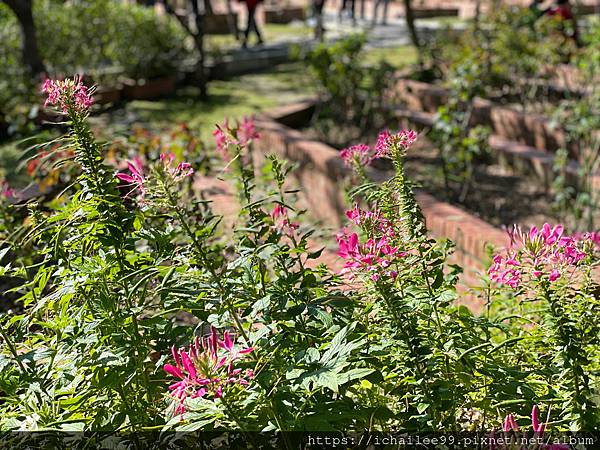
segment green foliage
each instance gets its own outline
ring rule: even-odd
[[[304,59],[319,84],[321,95],[325,100],[323,109],[318,112],[318,122],[325,132],[327,127],[353,126],[358,127],[358,135],[354,138],[360,138],[369,130],[382,128],[388,122],[388,116],[386,107],[386,94],[391,86],[393,79],[393,67],[383,61],[370,65],[364,65],[364,47],[366,40],[365,35],[355,34],[331,44],[320,44],[305,55]]]
[[[501,6],[486,14],[476,28],[470,29],[455,39],[433,44],[432,52],[434,64],[444,79],[459,67],[473,65],[478,68],[478,82],[483,90],[478,94],[488,98],[505,98],[525,105],[539,100],[539,86],[530,82],[535,78],[546,78],[545,70],[554,65],[567,62],[579,54],[574,40],[565,36],[562,22],[556,18],[543,16],[539,17],[527,8]]]
[[[115,0],[63,2],[41,0],[34,2],[34,18],[41,56],[52,76],[68,76],[81,73],[97,82],[104,81],[115,83],[120,75],[137,79],[171,75],[185,57],[189,55],[186,43],[187,35],[171,16],[166,15],[158,16],[153,9]],[[0,2],[0,124],[3,120],[12,127],[6,132],[25,131],[29,115],[35,117],[39,102],[37,81],[29,79],[21,62],[21,41],[18,22],[8,7]]]
[[[353,191],[354,199],[363,206],[347,214],[360,229],[355,235],[346,230],[337,238],[345,264],[343,276],[316,262],[323,250],[314,251],[313,231],[294,221],[302,216],[285,181],[291,168],[270,155],[259,166],[250,141],[256,137],[251,120],[215,131],[225,167],[216,167],[215,158],[196,155],[195,166],[227,180],[237,194],[239,212],[231,232],[227,232],[207,202],[196,199],[187,166],[171,166],[170,156],[158,157],[161,140],[132,140],[133,155],[145,157],[133,170],[118,177],[88,125],[86,109],[69,90],[66,97],[69,130],[62,144],[73,152],[78,176],[61,194],[42,206],[31,205],[18,237],[3,248],[27,248],[28,252],[2,261],[4,273],[20,278],[18,308],[0,317],[0,396],[0,429],[4,430],[191,431],[238,430],[247,441],[246,431],[440,431],[486,431],[499,425],[503,412],[522,413],[534,403],[552,404],[559,428],[595,428],[599,422],[596,394],[600,357],[597,342],[600,301],[590,272],[599,261],[591,245],[570,278],[562,277],[555,284],[534,281],[514,291],[486,285],[487,310],[479,316],[457,302],[464,295],[457,289],[461,268],[448,263],[453,243],[428,237],[424,219],[403,168],[408,144],[392,134],[381,144],[380,153],[393,161],[394,175],[380,185],[368,182]],[[205,336],[210,328],[232,332],[232,344],[253,350],[235,362],[235,368],[254,373],[248,384],[224,383],[221,396],[197,396],[189,362],[179,362],[169,348],[180,348]],[[189,148],[190,134],[173,135],[173,150]],[[172,396],[174,381],[189,383],[186,399]],[[187,371],[178,379],[164,364]],[[283,434],[281,444],[290,449],[295,445]],[[183,414],[173,413],[175,404],[184,407]],[[204,147],[192,146],[192,154]]]
[[[554,206],[562,220],[572,229],[577,231],[594,230],[598,227],[598,214],[600,207],[600,194],[595,180],[600,169],[600,140],[597,133],[600,128],[600,92],[592,92],[575,102],[567,103],[558,107],[554,114],[556,120],[560,122],[565,131],[567,148],[560,149],[554,163],[555,177],[553,183],[555,198]],[[579,164],[576,173],[568,173],[570,162],[575,161]],[[591,72],[593,78],[597,72]]]
[[[449,76],[450,91],[448,102],[438,108],[435,124],[430,135],[431,139],[437,146],[442,164],[442,171],[448,195],[452,196],[460,202],[464,202],[474,182],[474,173],[476,165],[485,159],[489,153],[489,146],[488,142],[490,133],[489,127],[479,125],[473,126],[472,109],[475,96],[481,94],[484,88],[482,75],[483,69],[481,64],[473,61],[468,61],[455,67]]]

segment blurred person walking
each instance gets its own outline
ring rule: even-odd
[[[262,45],[264,42],[256,21],[256,11],[258,4],[263,0],[241,0],[246,4],[247,12],[247,24],[246,28],[244,32],[244,37],[242,45],[242,48],[247,48],[249,36],[252,30],[256,35],[258,40],[256,45]]]
[[[372,25],[374,26],[377,24],[377,20],[378,12],[380,6],[383,5],[383,15],[381,24],[383,25],[387,25],[388,8],[390,1],[391,0],[374,0],[374,5]]]
[[[338,16],[339,22],[341,22],[343,17],[343,14],[349,11],[351,19],[353,24],[356,24],[356,16],[355,12],[356,0],[342,0],[341,8],[340,8]]]

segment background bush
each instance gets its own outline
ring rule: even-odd
[[[95,82],[115,79],[117,74],[135,78],[151,78],[172,74],[177,65],[187,56],[186,34],[170,15],[158,16],[153,9],[111,0],[81,1],[66,3],[49,0],[39,0],[34,3],[34,16],[41,55],[50,76],[61,77],[82,73],[93,78]],[[0,122],[10,123],[13,129],[20,128],[25,124],[27,116],[36,112],[30,106],[37,103],[35,83],[29,81],[21,61],[20,49],[21,41],[19,26],[15,16],[6,5],[0,2]]]

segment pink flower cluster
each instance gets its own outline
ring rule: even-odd
[[[364,144],[359,144],[344,149],[340,151],[340,156],[347,166],[352,166],[356,163],[362,166],[366,166],[370,165],[373,160],[376,159],[375,153],[368,145]]]
[[[274,223],[275,228],[282,233],[288,236],[293,235],[295,231],[299,228],[299,224],[294,222],[290,222],[288,216],[288,212],[287,208],[277,202],[272,212],[271,217]]]
[[[395,279],[398,273],[392,267],[394,262],[407,254],[393,244],[395,233],[391,222],[383,217],[381,211],[363,211],[357,207],[346,212],[347,217],[356,224],[366,230],[369,236],[364,243],[361,243],[358,234],[345,229],[336,236],[339,248],[338,255],[346,260],[340,274],[347,274],[350,280],[360,273],[365,273],[374,281],[379,280],[382,274]]]
[[[417,133],[412,130],[403,130],[396,133],[392,133],[387,130],[383,130],[379,135],[376,144],[374,148],[369,147],[368,145],[362,144],[355,145],[344,149],[340,152],[340,156],[347,166],[351,166],[356,163],[363,167],[371,164],[373,160],[386,157],[390,157],[392,148],[398,146],[404,150],[408,149],[417,139]]]
[[[130,196],[133,192],[137,190],[142,201],[146,194],[145,180],[143,166],[142,161],[137,157],[132,161],[128,161],[128,167],[130,174],[122,173],[117,173],[116,176],[118,179],[126,183],[132,187],[131,191],[126,196]]]
[[[539,416],[540,412],[538,406],[534,405],[532,409],[531,415],[532,429],[534,433],[534,437],[542,438],[546,429],[549,418],[549,411],[546,422],[541,422]],[[505,433],[514,432],[520,432],[520,428],[515,419],[513,414],[508,414],[505,418],[503,425],[503,430]],[[564,444],[553,444],[543,443],[538,447],[545,450],[568,450],[570,447]],[[519,447],[524,449],[529,447]]]
[[[92,106],[92,99],[89,93],[88,88],[84,85],[80,76],[76,76],[72,79],[56,80],[46,79],[42,86],[42,92],[48,95],[44,105],[45,106],[51,105],[58,106],[62,109],[63,113],[67,113],[70,107],[74,108],[77,112],[85,112]]]
[[[209,336],[202,338],[196,337],[195,342],[189,346],[188,350],[172,348],[171,350],[175,365],[167,364],[163,367],[166,372],[180,380],[170,385],[169,390],[177,402],[176,413],[182,415],[185,411],[185,399],[190,398],[221,398],[223,394],[223,387],[236,384],[246,387],[254,376],[253,370],[249,369],[242,375],[242,369],[234,368],[234,364],[240,357],[253,351],[253,348],[237,349],[230,333],[225,330],[222,340],[218,339],[216,328],[212,327]]]
[[[587,232],[583,233],[576,233],[572,236],[577,240],[582,241],[586,241],[592,243],[595,247],[600,248],[600,232]]]
[[[379,135],[375,146],[376,158],[389,157],[392,148],[397,147],[403,150],[407,150],[417,139],[418,136],[416,132],[412,130],[402,130],[396,133],[392,133],[387,130],[383,130]]]
[[[515,226],[509,233],[511,240],[511,246],[503,255],[499,254],[495,255],[491,266],[488,272],[492,281],[515,288],[519,287],[524,280],[528,277],[535,280],[546,279],[551,282],[558,280],[561,276],[574,268],[586,255],[583,241],[564,234],[564,227],[560,225],[552,227],[546,222],[540,230],[536,227],[532,227],[529,232],[523,232],[520,228]],[[587,234],[585,240],[592,239]]]
[[[173,162],[176,156],[172,153],[164,154],[166,153],[160,153],[160,160],[162,161],[165,172],[169,174],[175,181],[179,181],[185,178],[193,175],[194,171],[190,164],[186,162],[180,162],[177,166],[173,167]]]
[[[8,181],[4,180],[3,179],[1,186],[1,196],[9,200],[15,198],[17,198],[17,192],[9,185]]]
[[[127,162],[129,173],[117,173],[116,177],[120,180],[126,183],[132,187],[131,191],[126,195],[129,196],[136,190],[142,203],[147,193],[147,186],[146,188],[147,179],[145,178],[143,164],[140,158],[137,157],[132,161]],[[176,182],[193,175],[194,171],[190,164],[186,162],[182,162],[173,167],[175,156],[173,153],[161,153],[160,158],[164,171]]]
[[[247,146],[251,141],[259,138],[260,136],[256,129],[255,123],[253,117],[243,117],[242,121],[237,123],[235,128],[230,127],[227,119],[213,131],[217,148],[217,151],[223,159],[229,159],[228,148],[231,145],[238,145],[242,147]]]

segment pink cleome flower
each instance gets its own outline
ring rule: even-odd
[[[561,278],[563,274],[576,267],[580,261],[586,257],[585,244],[584,240],[565,235],[563,225],[552,227],[546,222],[540,230],[536,227],[532,227],[529,232],[523,232],[520,228],[515,226],[509,233],[511,240],[511,248],[505,250],[504,254],[495,255],[491,266],[488,272],[492,281],[515,288],[519,287],[523,280],[529,278],[535,280],[547,278],[549,282],[554,282]],[[585,234],[585,240],[593,239]]]
[[[407,150],[416,140],[418,136],[416,132],[412,130],[402,130],[396,133],[392,133],[388,130],[384,130],[379,134],[375,148],[375,158],[390,157],[392,147],[398,147],[403,150]]]
[[[160,159],[163,164],[163,167],[166,173],[168,173],[175,181],[179,181],[185,178],[193,175],[194,171],[190,163],[184,162],[180,162],[177,166],[173,167],[172,164],[175,159],[175,155],[172,153],[164,154],[166,153],[160,153]]]
[[[299,224],[295,222],[290,222],[288,216],[288,212],[287,208],[277,202],[272,212],[271,217],[274,223],[275,229],[284,234],[288,236],[292,236],[297,229],[299,228]]]
[[[407,253],[393,245],[393,240],[396,235],[392,223],[383,217],[381,210],[371,211],[362,211],[356,205],[355,208],[346,212],[346,216],[353,222],[364,229],[369,237],[361,244],[358,234],[345,229],[336,236],[339,248],[338,255],[346,260],[340,274],[347,275],[350,280],[360,273],[366,274],[374,281],[378,281],[382,274],[395,279],[397,275],[396,271],[392,269],[394,263],[400,258],[404,257]]]
[[[126,183],[132,187],[131,191],[127,194],[127,197],[137,190],[141,199],[143,200],[146,194],[145,180],[143,166],[142,161],[137,157],[132,161],[128,161],[129,174],[123,173],[117,173],[116,176],[118,179]]]
[[[256,129],[254,118],[245,116],[240,123],[238,121],[236,127],[230,127],[228,120],[226,118],[221,125],[217,125],[216,129],[212,133],[215,138],[218,153],[220,154],[223,159],[229,159],[228,147],[231,145],[237,145],[244,147],[248,145],[254,140],[259,138],[260,136]]]
[[[534,433],[534,438],[538,438],[541,439],[545,433],[549,418],[549,411],[546,422],[541,422],[539,416],[540,412],[538,406],[534,405],[532,409],[531,415],[532,429]],[[513,414],[508,414],[505,418],[503,425],[503,431],[506,433],[513,432],[517,433],[520,432],[520,428],[515,419]],[[552,444],[546,443],[541,443],[537,448],[545,450],[567,450],[571,447],[565,444],[553,443]],[[511,446],[510,448],[515,448],[524,449],[529,447],[522,446],[515,447]],[[527,442],[529,442],[527,434],[525,432],[523,436]],[[509,448],[507,447],[503,446],[499,448]]]
[[[344,149],[340,151],[340,156],[347,166],[351,166],[356,163],[362,166],[370,165],[375,158],[375,154],[370,147],[364,144],[359,144]]]
[[[241,349],[235,347],[231,334],[226,330],[223,335],[223,340],[219,340],[216,328],[212,327],[209,336],[202,338],[196,337],[194,343],[189,346],[188,350],[172,347],[171,351],[175,364],[167,364],[163,367],[166,372],[180,380],[168,386],[171,394],[177,402],[176,413],[181,415],[186,411],[185,402],[186,398],[220,398],[224,395],[223,390],[227,385],[237,384],[241,386],[247,386],[254,375],[253,371],[249,369],[242,375],[242,369],[234,368],[234,362],[243,356],[253,351],[253,347]]]
[[[12,199],[17,198],[17,192],[9,185],[8,181],[4,180],[3,180],[1,184],[1,194],[4,198],[9,200]]]
[[[229,126],[228,121],[229,120],[225,119],[222,125],[217,125],[216,129],[212,133],[215,138],[217,149],[217,151],[225,160],[227,155],[227,147],[231,144],[231,139],[229,135]]]
[[[399,147],[403,150],[407,149],[417,140],[417,133],[412,130],[403,130],[396,133],[392,133],[388,130],[384,130],[379,134],[376,145],[373,149],[367,145],[363,144],[355,145],[344,149],[340,151],[340,156],[347,166],[351,166],[355,164],[362,166],[370,165],[375,159],[391,157],[392,148]]]
[[[241,123],[238,123],[237,137],[238,139],[239,145],[244,146],[249,144],[253,140],[260,138],[260,136],[256,129],[254,118],[245,116],[243,118]]]
[[[42,86],[42,92],[48,95],[44,105],[45,106],[51,105],[60,107],[64,113],[67,113],[71,107],[78,112],[85,112],[89,110],[93,102],[87,87],[83,84],[81,76],[76,76],[72,79],[56,80],[46,79]]]

